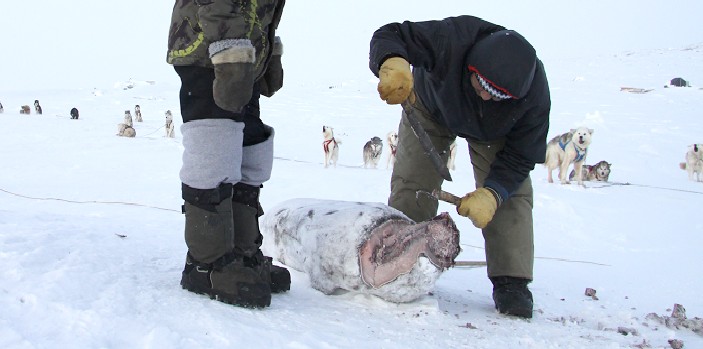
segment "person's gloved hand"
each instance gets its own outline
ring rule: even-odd
[[[413,87],[413,79],[409,62],[401,57],[393,57],[385,60],[381,66],[379,73],[379,81],[377,89],[382,100],[386,101],[387,104],[399,104],[405,101],[411,94]]]
[[[253,92],[254,76],[254,49],[250,44],[249,47],[243,46],[237,46],[231,47],[216,53],[211,58],[214,66],[215,78],[213,84],[213,95],[215,103],[221,108],[233,112],[240,112],[242,108],[250,101]]]
[[[276,92],[283,86],[283,79],[284,73],[281,60],[283,51],[283,46],[280,39],[277,35],[274,42],[273,51],[268,64],[267,69],[259,83],[260,91],[261,94],[267,97],[271,97]]]
[[[498,204],[494,195],[489,189],[484,188],[480,188],[468,194],[461,199],[461,203],[457,208],[457,212],[461,215],[470,218],[475,227],[482,229],[485,228],[492,219],[497,209]]]

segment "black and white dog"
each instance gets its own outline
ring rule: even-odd
[[[172,114],[170,110],[165,111],[165,129],[166,137],[173,138],[175,137],[174,131],[174,127]]]
[[[382,140],[378,137],[374,136],[364,145],[363,150],[363,154],[364,168],[371,168],[376,169],[382,153],[383,148],[383,144]]]
[[[139,105],[136,105],[135,108],[135,121],[138,122],[143,122],[142,116],[141,109]]]
[[[79,113],[78,109],[74,107],[70,111],[71,119],[78,119],[79,117]]]
[[[35,110],[38,115],[41,115],[42,113],[42,108],[38,100],[35,100],[34,103]]]

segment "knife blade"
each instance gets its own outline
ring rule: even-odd
[[[413,131],[417,137],[425,153],[430,159],[434,167],[441,177],[448,181],[452,181],[451,175],[447,167],[445,162],[439,154],[427,133],[421,125],[419,119],[416,117],[414,109],[407,100],[401,104],[410,125]]]

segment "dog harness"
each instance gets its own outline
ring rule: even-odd
[[[326,153],[330,151],[330,144],[333,143],[336,145],[336,142],[334,138],[332,138],[332,139],[324,141],[323,144],[324,151],[326,152]]]
[[[577,155],[574,160],[574,162],[578,162],[584,160],[587,152],[586,150],[582,150],[579,148],[574,144],[573,145]],[[559,145],[563,151],[564,149],[565,151],[566,145],[560,139],[559,141]]]

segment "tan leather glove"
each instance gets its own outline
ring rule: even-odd
[[[392,57],[384,61],[379,71],[379,81],[377,89],[382,100],[386,101],[387,104],[399,104],[405,101],[411,94],[413,87],[413,79],[409,62],[400,57]]]
[[[240,112],[243,107],[249,102],[252,97],[254,81],[254,70],[255,52],[253,47],[249,44],[248,46],[242,45],[231,47],[216,53],[211,57],[214,67],[215,79],[213,83],[213,95],[215,103],[221,108],[233,112]]]
[[[457,208],[457,212],[461,215],[470,218],[475,227],[482,229],[485,228],[492,219],[497,209],[498,205],[495,196],[489,189],[484,188],[480,188],[468,194],[461,199],[461,203]]]

